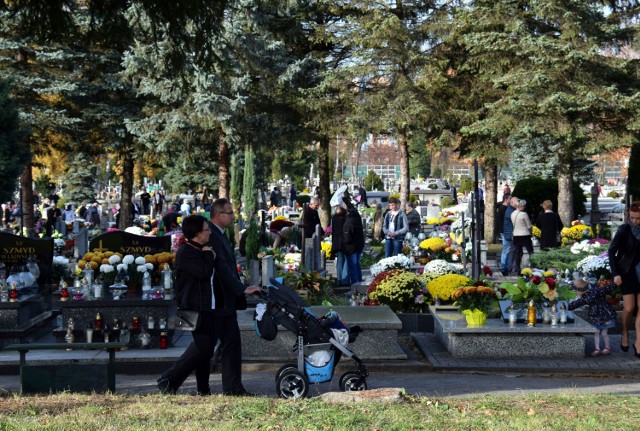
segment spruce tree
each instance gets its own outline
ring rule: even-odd
[[[15,105],[15,101],[9,95],[9,86],[6,81],[0,80],[0,201],[4,202],[12,198],[16,189],[18,176],[24,169],[25,164],[30,160],[31,156],[26,146],[20,144],[20,140],[24,135],[25,130],[21,127],[18,116],[18,111]]]
[[[66,186],[64,193],[65,201],[79,204],[84,201],[91,202],[96,196],[96,190],[95,190],[98,166],[92,162],[86,154],[80,152],[71,156],[68,162],[68,170],[64,178],[64,183]]]

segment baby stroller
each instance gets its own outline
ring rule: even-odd
[[[355,360],[357,370],[346,372],[340,377],[339,386],[341,391],[359,391],[367,389],[368,372],[362,360],[346,346],[346,340],[344,336],[348,335],[348,342],[353,342],[361,331],[359,327],[346,328],[339,320],[337,314],[333,312],[320,319],[316,318],[306,306],[298,294],[272,277],[266,292],[261,295],[267,304],[259,304],[260,312],[265,311],[254,320],[254,327],[258,336],[270,341],[276,338],[278,323],[296,335],[297,364],[285,364],[276,373],[276,390],[279,397],[290,399],[304,398],[308,394],[310,383],[321,383],[331,381],[338,362],[342,355]],[[322,364],[312,360],[312,356],[319,352],[323,355]]]

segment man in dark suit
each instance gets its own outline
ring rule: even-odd
[[[304,234],[305,238],[311,238],[315,232],[316,225],[320,224],[320,220],[318,210],[320,203],[319,199],[315,197],[311,197],[309,204],[303,209],[303,220]]]
[[[236,310],[243,310],[247,308],[246,294],[251,295],[260,291],[260,286],[253,286],[245,287],[239,276],[233,248],[225,234],[225,229],[234,223],[234,212],[228,199],[217,199],[211,206],[210,226],[211,234],[208,245],[214,250],[216,255],[215,264],[214,286],[215,306],[214,310],[216,333],[221,342],[222,352],[222,385],[223,393],[227,395],[243,396],[250,395],[243,386],[241,375],[241,339]]]

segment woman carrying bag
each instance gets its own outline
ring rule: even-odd
[[[620,227],[611,241],[608,254],[611,271],[614,278],[614,284],[620,286],[624,305],[622,317],[621,350],[625,353],[629,348],[629,329],[634,310],[640,302],[640,200],[632,203],[629,209],[628,221]],[[640,359],[640,319],[636,318],[635,324],[636,338],[634,345],[635,355]]]
[[[214,261],[216,256],[211,247],[205,245],[209,240],[210,232],[207,220],[199,215],[192,215],[183,219],[182,230],[187,241],[181,245],[176,254],[175,267],[175,277],[176,297],[178,308],[182,310],[198,311],[197,327],[192,331],[193,340],[184,352],[172,366],[161,375],[157,382],[161,392],[175,394],[179,388],[191,373],[195,370],[197,391],[198,395],[209,395],[210,362],[214,352],[214,348],[217,340],[214,328],[214,317],[215,299],[213,292]]]

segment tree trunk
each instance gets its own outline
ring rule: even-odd
[[[628,164],[627,182],[625,202],[629,202],[632,198],[635,201],[640,200],[640,139],[631,148]]]
[[[489,166],[484,167],[484,180],[485,184],[484,197],[485,202],[484,217],[484,237],[487,243],[489,244],[493,243],[495,232],[495,218],[497,205],[497,174],[498,170],[497,165],[493,164]]]
[[[563,222],[564,226],[570,226],[571,222],[574,218],[573,207],[573,186],[572,167],[570,162],[564,162],[561,158],[558,168],[558,214]]]
[[[330,202],[331,197],[329,175],[330,177],[329,162],[330,157],[329,152],[329,138],[323,136],[318,143],[318,164],[319,186],[320,209],[319,213],[321,224],[323,228],[330,224],[331,211]]]
[[[22,193],[21,211],[23,215],[23,225],[27,230],[26,237],[35,238],[35,231],[34,196],[33,191],[32,166],[31,161],[25,165],[25,168],[20,177],[20,186]]]
[[[229,149],[228,143],[226,140],[224,134],[221,134],[218,145],[218,166],[219,188],[218,197],[229,199],[230,195],[229,191],[230,185]]]
[[[408,141],[405,129],[399,128],[398,131],[398,143],[400,154],[400,200],[403,206],[407,202],[409,202],[410,184],[409,154]]]
[[[122,185],[118,229],[123,230],[130,226],[131,224],[133,205],[132,199],[133,195],[134,169],[134,161],[132,151],[131,149],[124,151],[123,158]]]

